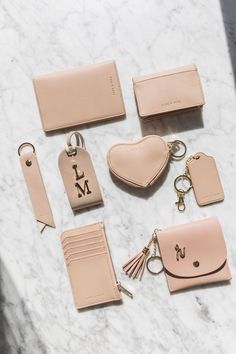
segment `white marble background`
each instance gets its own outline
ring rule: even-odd
[[[38,1],[0,0],[0,140],[1,144],[0,267],[0,308],[2,333],[0,337],[8,341],[9,345],[2,345],[1,353],[47,354],[174,353],[192,353],[231,354],[235,352],[236,336],[236,288],[234,279],[230,285],[196,289],[174,295],[169,294],[164,275],[154,278],[146,273],[141,282],[129,280],[121,270],[122,264],[145,244],[154,227],[163,227],[218,214],[223,227],[228,248],[228,255],[233,277],[236,272],[235,214],[236,210],[235,148],[236,140],[235,118],[236,106],[235,84],[220,4],[218,0],[137,0],[92,0],[88,1],[64,0]],[[215,156],[225,191],[225,203],[202,208],[198,207],[192,193],[187,197],[187,209],[184,215],[178,213],[175,208],[176,197],[172,186],[174,177],[183,170],[184,162],[172,163],[166,176],[148,193],[135,192],[114,183],[109,174],[106,162],[106,152],[111,145],[121,140],[139,138],[142,134],[133,95],[131,77],[196,62],[200,72],[207,104],[204,109],[202,121],[194,115],[164,119],[143,128],[144,133],[158,133],[168,140],[177,137],[187,142],[189,155],[200,150]],[[87,149],[91,152],[106,205],[74,216],[69,206],[57,165],[58,154],[64,146],[66,134],[61,132],[46,136],[42,131],[31,80],[33,75],[105,60],[115,58],[118,66],[127,113],[127,119],[83,127],[82,132],[86,141]],[[123,295],[123,304],[119,306],[112,305],[78,313],[74,308],[59,238],[62,230],[97,221],[104,220],[112,255],[118,278],[134,292],[133,301]],[[22,141],[30,141],[35,145],[57,226],[56,230],[47,230],[43,235],[39,235],[18,161],[17,148]],[[231,41],[231,49],[235,50],[235,42]]]

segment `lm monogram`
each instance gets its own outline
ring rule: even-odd
[[[78,198],[82,198],[81,197],[92,193],[90,189],[89,188],[88,179],[86,179],[83,181],[83,185],[84,186],[80,185],[80,180],[86,177],[83,171],[79,171],[78,168],[77,164],[75,164],[71,166],[74,169],[75,173],[75,178],[77,182],[75,184],[76,189],[77,187],[78,197]]]

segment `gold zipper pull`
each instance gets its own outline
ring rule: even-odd
[[[117,282],[117,286],[119,291],[122,292],[131,298],[133,298],[133,294],[120,283],[122,282]]]

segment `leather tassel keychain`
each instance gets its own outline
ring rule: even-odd
[[[35,151],[35,147],[31,143],[25,142],[19,146],[18,151],[19,158],[25,180],[28,190],[34,212],[37,221],[40,228],[41,234],[47,225],[55,229],[55,225],[51,209],[42,177],[39,166],[37,158]],[[22,150],[27,147],[33,150],[29,152],[22,153]]]
[[[215,161],[214,157],[206,155],[202,152],[198,152],[187,159],[184,174],[177,176],[174,182],[174,187],[178,197],[178,201],[176,203],[178,210],[182,213],[185,209],[185,204],[184,199],[185,195],[193,188],[195,196],[197,202],[199,206],[202,206],[217,202],[224,200],[224,194],[221,182]]]
[[[143,249],[143,250],[133,257],[127,262],[123,265],[123,269],[128,276],[134,279],[138,279],[141,280],[146,266],[148,270],[151,274],[156,275],[162,272],[163,270],[163,266],[162,269],[156,272],[151,270],[150,265],[151,262],[156,260],[160,261],[161,257],[157,255],[157,233],[161,230],[155,229],[153,234],[150,240],[147,245]],[[149,257],[151,245],[153,247],[153,251],[151,257],[150,255]]]

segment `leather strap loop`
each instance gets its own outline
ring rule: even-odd
[[[67,153],[72,154],[74,154],[76,150],[76,147],[80,147],[85,149],[85,146],[84,139],[81,133],[77,132],[78,131],[74,131],[70,133],[66,141],[66,149]],[[76,145],[73,145],[71,140],[74,135],[76,139]]]

